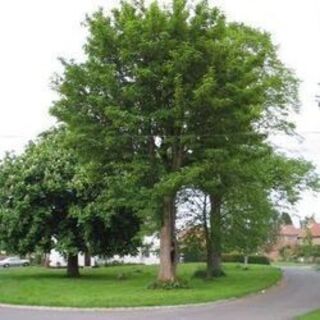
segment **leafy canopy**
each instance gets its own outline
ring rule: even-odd
[[[115,254],[121,255],[136,252],[139,241],[136,237],[140,227],[140,220],[131,208],[124,206],[104,209],[101,203],[102,192],[104,188],[103,184],[91,183],[74,153],[65,146],[66,129],[56,129],[45,133],[35,142],[29,144],[24,153],[18,156],[8,155],[2,162],[0,168],[0,238],[7,251],[24,254],[33,252],[37,249],[48,253],[53,247],[63,254],[71,254],[76,255],[80,252],[88,251],[94,254],[102,254],[111,256]]]

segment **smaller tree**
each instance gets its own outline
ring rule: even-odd
[[[103,180],[99,183],[92,183],[71,150],[64,146],[66,130],[60,129],[44,133],[36,142],[29,145],[21,156],[7,155],[0,165],[0,240],[6,250],[23,255],[40,250],[47,253],[54,248],[67,258],[67,274],[71,277],[79,277],[78,253],[104,254],[110,256],[117,254],[123,255],[136,252],[140,242],[136,236],[140,228],[140,220],[132,210],[124,205],[116,207],[103,207],[106,195]]]
[[[209,219],[210,207],[209,195],[198,189],[189,187],[181,190],[178,195],[177,200],[177,204],[179,208],[178,213],[178,221],[181,225],[180,228],[182,235],[180,238],[181,250],[186,259],[202,261],[206,261],[208,265],[211,264],[212,254]]]
[[[248,268],[248,260],[250,255],[260,253],[269,244],[274,241],[276,232],[279,226],[280,215],[275,209],[264,190],[245,190],[245,194],[239,194],[239,189],[237,194],[231,194],[225,209],[226,211],[224,215],[225,231],[224,230],[225,247],[227,251],[231,251],[235,250],[243,255],[245,268]]]
[[[287,212],[283,212],[281,216],[281,223],[285,225],[292,225],[293,223],[291,217]]]
[[[184,230],[178,239],[179,241],[179,250],[182,255],[184,262],[202,262],[206,261],[206,243],[204,233],[202,226],[195,226],[188,229]]]

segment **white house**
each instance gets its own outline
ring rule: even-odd
[[[143,242],[143,246],[140,248],[138,253],[136,256],[128,255],[121,257],[117,255],[116,255],[110,259],[107,259],[107,262],[114,262],[116,261],[122,263],[131,263],[151,265],[154,264],[159,264],[160,260],[159,261],[159,256],[160,242],[158,237],[154,235],[155,236],[149,236],[144,238]]]
[[[94,266],[101,263],[105,262],[110,263],[114,262],[125,263],[131,263],[151,265],[154,264],[159,264],[159,254],[160,242],[157,236],[149,236],[144,238],[143,245],[139,250],[138,254],[136,256],[128,255],[122,257],[117,255],[111,258],[103,260],[98,257],[90,257],[90,266]],[[67,261],[60,253],[53,249],[50,253],[49,258],[49,267],[67,267]],[[78,254],[78,261],[80,268],[85,266],[85,254]]]
[[[59,252],[54,249],[52,250],[51,251],[49,257],[49,266],[52,267],[66,267],[67,265],[67,261]],[[85,265],[85,255],[83,254],[79,254],[78,257],[78,263],[80,267],[84,267]],[[95,266],[97,262],[95,257],[90,257],[90,266]]]

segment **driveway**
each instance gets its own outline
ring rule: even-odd
[[[145,319],[160,320],[251,320],[277,320],[294,319],[294,317],[320,307],[320,273],[308,268],[293,267],[284,268],[284,279],[280,285],[269,290],[263,293],[240,299],[230,301],[207,304],[202,306],[178,307],[140,310],[94,311],[41,310],[19,309],[14,308],[0,307],[0,320],[141,320]]]

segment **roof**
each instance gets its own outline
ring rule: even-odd
[[[308,228],[309,232],[310,230],[311,235],[313,238],[318,237],[320,237],[320,223],[312,223]],[[299,238],[303,238],[307,236],[307,229],[302,229],[299,234]]]
[[[281,227],[280,234],[282,236],[298,236],[300,231],[301,230],[297,228],[292,225],[285,225]]]

